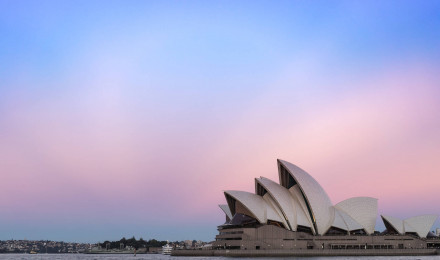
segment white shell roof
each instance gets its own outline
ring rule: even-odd
[[[374,233],[375,225],[377,216],[377,212],[378,206],[377,199],[369,197],[355,197],[343,201],[335,205],[335,208],[346,213],[351,217],[364,228],[367,233],[370,234]]]
[[[420,216],[412,217],[405,220],[400,220],[400,219],[388,216],[382,216],[382,218],[389,222],[400,234],[404,234],[407,232],[413,232],[417,233],[419,237],[426,238],[431,228],[434,224],[437,218],[437,215],[422,215]]]
[[[348,228],[346,224],[343,219],[338,210],[335,210],[335,217],[332,226],[343,230],[348,231]]]
[[[337,212],[342,218],[347,226],[349,232],[350,231],[362,229],[364,229],[364,227],[353,219],[350,215],[347,214],[343,211],[336,209],[335,208],[335,213],[337,210]]]
[[[408,223],[407,224],[404,220],[403,225],[404,223],[404,231],[407,232],[412,232],[417,233],[416,229],[413,227]]]
[[[354,220],[354,219],[344,212],[335,208],[335,217],[332,226],[335,227],[348,231],[363,229],[362,225],[361,225]]]
[[[304,193],[306,199],[311,209],[313,215],[311,216],[315,221],[317,229],[316,232],[321,235],[325,233],[330,227],[333,223],[334,217],[334,209],[330,199],[325,191],[316,180],[302,169],[286,161],[278,160],[278,162],[284,166],[296,181]]]
[[[296,230],[296,211],[294,199],[288,189],[269,179],[262,177],[260,179],[256,179],[257,182],[264,187],[278,205],[282,213],[281,217],[282,215],[288,222],[290,224],[285,226],[287,227],[291,226],[292,230]]]
[[[228,191],[224,191],[224,193],[232,197],[238,201],[246,207],[254,216],[260,223],[266,223],[268,219],[280,222],[284,222],[282,220],[272,207],[272,206],[267,203],[261,196],[251,193],[242,191],[235,191],[232,190]]]
[[[263,201],[264,199],[267,205],[266,204],[267,211],[266,209],[267,215],[267,219],[270,220],[274,220],[283,223],[286,228],[288,228],[287,222],[286,221],[283,216],[281,211],[272,197],[269,193],[268,193],[263,196]]]
[[[231,212],[229,206],[225,204],[221,204],[223,205],[219,205],[219,206],[229,219],[233,219],[231,218],[233,217]]]
[[[421,215],[423,216],[418,216],[406,219],[404,222],[406,232],[416,232],[420,237],[425,238],[434,224],[438,216],[434,215]],[[414,229],[410,231],[409,230],[410,228]]]
[[[298,186],[299,185],[295,185],[289,189],[289,191],[292,195],[295,200],[295,203],[297,212],[297,221],[296,226],[300,225],[305,227],[309,227],[311,228],[313,233],[315,233],[313,225],[309,215],[306,213],[307,209],[306,203],[305,202],[301,194],[301,192]]]
[[[325,234],[331,226],[349,231],[363,229],[370,235],[374,232],[378,206],[377,199],[369,197],[356,197],[345,200],[333,206],[327,194],[316,180],[302,169],[286,161],[278,159],[279,169],[285,168],[295,181],[294,185],[288,189],[264,177],[255,180],[268,192],[262,196],[244,191],[225,191],[228,203],[232,203],[228,195],[238,202],[239,209],[255,218],[261,223],[267,223],[267,219],[283,223],[286,228],[296,231],[298,226],[310,227],[314,234]],[[390,224],[398,233],[415,232],[421,237],[426,237],[437,219],[437,215],[423,215],[402,220],[389,216],[381,215],[382,219]],[[218,205],[231,220],[232,218],[232,205]],[[283,178],[288,177],[284,173],[283,169]],[[282,176],[280,170],[280,182]]]
[[[405,233],[404,230],[403,220],[389,216],[380,215],[385,220],[390,224],[391,224],[396,231],[400,234],[404,234]]]

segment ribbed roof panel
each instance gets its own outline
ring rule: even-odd
[[[343,201],[335,205],[335,208],[340,210],[344,212],[350,216],[358,223],[363,227],[368,234],[374,233],[375,225],[377,216],[377,212],[378,206],[377,199],[369,197],[355,197]]]
[[[325,191],[315,179],[306,172],[297,166],[290,163],[282,160],[278,160],[278,163],[282,165],[288,171],[298,184],[303,192],[305,197],[306,202],[310,209],[311,213],[311,217],[317,228],[316,232],[322,235],[329,229],[333,222],[334,218],[334,209],[330,199]],[[279,174],[281,175],[281,171]]]

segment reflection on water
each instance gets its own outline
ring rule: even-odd
[[[143,260],[141,259],[150,260],[187,260],[224,259],[228,260],[233,259],[246,260],[255,258],[210,257],[175,257],[157,254],[139,255],[135,256],[131,255],[112,255],[106,254],[98,255],[76,254],[37,254],[33,255],[27,254],[0,254],[0,259],[25,260],[47,260],[51,259],[68,260],[84,259],[89,260],[114,260],[118,259],[131,260]],[[292,259],[311,259],[316,260],[320,259],[343,260],[353,260],[357,259],[368,260],[377,260],[375,259],[383,260],[387,259],[404,260],[415,260],[419,259],[422,260],[433,259],[440,260],[440,255],[436,256],[417,256],[375,257],[308,257],[310,258],[302,257],[295,257],[287,258],[283,257],[275,258],[269,258],[261,257],[255,259],[262,260],[269,260]]]

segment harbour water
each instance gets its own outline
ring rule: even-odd
[[[220,259],[227,260],[238,259],[243,260],[256,259],[267,260],[296,259],[306,259],[321,260],[325,259],[338,260],[353,260],[357,259],[368,260],[377,260],[375,259],[384,260],[388,259],[403,260],[427,260],[429,259],[440,260],[440,255],[434,256],[412,256],[380,257],[313,257],[269,258],[243,258],[221,257],[176,257],[158,254],[150,254],[146,255],[144,254],[135,256],[131,255],[108,255],[104,254],[100,255],[74,254],[37,254],[33,255],[29,254],[0,254],[0,259],[23,260],[75,260],[79,259],[92,260],[115,260],[119,259],[130,260],[177,260],[175,259],[184,260],[213,260]]]

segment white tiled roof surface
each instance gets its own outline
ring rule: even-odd
[[[232,197],[244,205],[254,216],[260,223],[267,223],[268,219],[280,222],[283,222],[279,215],[275,211],[261,196],[252,193],[241,191],[233,191],[225,191],[225,193]]]
[[[278,160],[289,172],[299,185],[303,191],[312,211],[316,224],[317,228],[317,233],[322,235],[328,230],[333,223],[334,217],[334,209],[330,199],[327,194],[317,181],[310,175],[300,168],[286,161]]]
[[[405,229],[406,233],[411,231],[408,231],[407,226],[409,226],[413,228],[415,230],[411,232],[415,232],[419,235],[419,236],[425,238],[434,224],[438,216],[434,215],[423,215],[419,216],[413,217],[407,219],[404,221]]]
[[[368,197],[355,197],[343,201],[335,205],[335,209],[336,208],[344,212],[350,216],[358,223],[363,226],[363,227],[368,234],[374,233],[378,206],[377,199]]]
[[[282,213],[291,226],[293,230],[296,230],[296,213],[295,202],[293,197],[291,193],[286,188],[271,180],[263,177],[255,180],[258,182],[265,188],[275,201],[279,207]]]
[[[219,206],[226,215],[227,217],[228,215],[229,219],[233,219],[231,218],[233,217],[229,207],[227,204],[223,204],[219,205]]]

